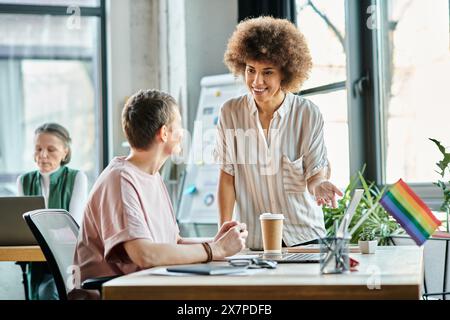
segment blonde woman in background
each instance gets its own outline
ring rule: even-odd
[[[32,171],[19,176],[17,183],[18,195],[25,195],[29,196],[42,195],[45,200],[46,208],[57,209],[64,209],[68,211],[80,226],[87,195],[87,176],[81,171],[72,169],[67,166],[71,159],[71,139],[68,130],[62,126],[56,123],[47,123],[42,125],[35,130],[34,145],[34,157],[38,170]],[[51,273],[46,263],[36,262],[28,264],[28,276],[29,300],[58,300],[58,296],[55,282]]]

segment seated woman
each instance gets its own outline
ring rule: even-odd
[[[82,219],[82,215],[87,195],[87,176],[81,171],[71,169],[66,166],[70,161],[71,157],[71,139],[68,130],[56,123],[46,123],[36,129],[34,141],[35,146],[34,157],[38,170],[21,175],[17,180],[18,195],[25,195],[29,196],[42,195],[45,200],[46,207],[53,209],[66,209],[80,225]],[[46,263],[32,262],[28,266],[29,300],[53,300],[58,299],[57,289],[53,278],[48,268]]]
[[[200,243],[180,237],[179,231],[167,190],[161,177],[158,172],[169,156],[181,152],[180,144],[182,137],[181,117],[174,99],[168,94],[154,90],[138,91],[127,101],[122,114],[122,124],[124,132],[131,148],[129,156],[114,158],[96,181],[88,200],[74,258],[74,264],[80,268],[80,283],[88,278],[126,274],[155,266],[207,262],[236,254],[244,248],[247,235],[246,226],[235,221],[225,223],[214,238],[207,242]],[[71,298],[80,298],[78,289],[69,294]]]

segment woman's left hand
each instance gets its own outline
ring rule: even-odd
[[[313,193],[319,206],[324,205],[333,206],[331,207],[336,208],[336,194],[340,196],[342,196],[343,195],[341,191],[329,181],[325,180],[325,181],[318,183],[314,188]]]

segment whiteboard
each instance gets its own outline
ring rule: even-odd
[[[177,219],[179,223],[209,224],[213,224],[217,225],[218,220],[217,191],[219,173],[220,167],[213,163],[212,152],[214,148],[216,140],[216,126],[220,109],[224,102],[234,97],[237,97],[246,93],[246,89],[242,81],[230,74],[203,77],[201,81],[201,90],[195,123],[191,141],[189,154],[189,158],[184,177],[179,206],[178,204]]]

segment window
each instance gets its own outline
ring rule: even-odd
[[[325,136],[333,172],[333,179],[341,187],[348,185],[349,176],[366,165],[365,177],[380,185],[392,183],[403,177],[434,209],[439,202],[440,191],[433,187],[432,182],[438,180],[435,163],[442,158],[436,147],[428,138],[434,138],[450,146],[450,132],[448,128],[450,92],[447,87],[450,82],[450,9],[448,0],[437,0],[430,3],[418,0],[386,0],[330,1],[297,0],[298,26],[307,38],[311,49],[314,65],[311,78],[305,85],[307,97],[318,105],[325,118]],[[347,86],[339,86],[344,80]]]
[[[304,0],[297,0],[297,25],[306,38],[310,49],[313,61],[313,67],[310,77],[304,85],[301,94],[318,106],[324,118],[325,124],[325,141],[332,170],[332,179],[340,188],[344,188],[348,185],[350,173],[349,158],[349,134],[347,116],[347,94],[345,86],[346,76],[345,15],[345,0],[322,0],[318,1]]]
[[[69,166],[86,172],[91,186],[103,166],[105,121],[104,78],[102,52],[103,34],[102,36],[103,10],[99,1],[92,0],[88,1],[22,1],[0,0],[0,195],[11,195],[16,193],[15,180],[19,174],[36,169],[33,159],[33,140],[35,128],[46,122],[57,122],[69,129],[72,139],[72,160]],[[87,12],[81,8],[79,16],[74,16],[72,11],[63,5],[75,5],[95,6]],[[56,4],[62,6],[47,6]]]
[[[450,110],[449,106],[450,96],[449,86],[450,78],[449,0],[436,0],[429,2],[418,0],[390,0],[380,4],[380,14],[386,13],[386,36],[382,37],[380,31],[379,48],[387,48],[382,51],[382,86],[384,90],[385,100],[384,108],[385,156],[386,183],[392,183],[401,178],[410,183],[429,183],[438,179],[435,163],[442,158],[436,147],[428,138],[434,138],[441,141],[445,145],[450,145],[450,132],[449,128]]]
[[[0,3],[9,4],[13,4],[26,5],[24,4],[33,5],[37,5],[44,6],[42,5],[62,6],[66,6],[95,7],[99,7],[100,5],[100,0],[1,0]]]

